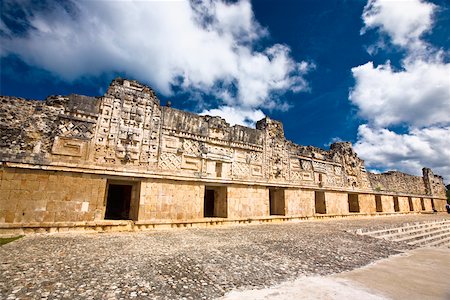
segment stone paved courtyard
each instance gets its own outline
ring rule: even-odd
[[[448,214],[366,218],[348,220],[329,220],[259,225],[219,227],[204,229],[180,229],[130,233],[78,233],[28,236],[0,248],[0,299],[60,299],[117,299],[140,298],[163,299],[210,299],[222,296],[233,289],[268,287],[304,275],[326,275],[354,269],[413,247],[406,244],[391,242],[353,234],[346,231],[366,227],[377,228],[411,222],[448,218]]]

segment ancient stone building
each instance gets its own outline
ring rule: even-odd
[[[269,221],[281,219],[297,219],[314,217],[403,213],[437,210],[443,212],[445,204],[445,189],[442,178],[424,168],[422,177],[395,172],[372,174],[365,170],[364,163],[352,149],[351,143],[334,143],[328,151],[313,147],[297,145],[285,139],[282,124],[267,117],[257,122],[255,129],[241,126],[231,126],[219,117],[201,116],[160,105],[159,101],[151,89],[135,81],[115,79],[104,96],[96,98],[77,95],[48,97],[45,101],[33,101],[10,97],[1,97],[0,114],[0,231],[51,231],[77,228],[102,230],[131,228],[142,229],[160,226],[187,226],[234,222]]]

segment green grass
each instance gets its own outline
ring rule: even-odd
[[[19,236],[4,238],[0,238],[0,246],[2,246],[6,244],[14,241],[23,237],[23,235],[19,235]]]

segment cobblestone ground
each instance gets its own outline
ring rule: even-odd
[[[206,229],[183,229],[130,233],[102,233],[36,235],[27,237],[0,247],[0,299],[121,299],[135,298],[168,299],[211,299],[237,288],[260,288],[269,286],[304,275],[324,275],[350,270],[408,249],[412,246],[352,234],[347,231],[365,227],[380,227],[393,226],[408,222],[450,218],[444,214],[394,217],[382,217],[347,220],[330,220],[248,226],[218,227]]]

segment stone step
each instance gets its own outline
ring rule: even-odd
[[[400,239],[404,237],[406,238],[409,236],[411,236],[419,234],[424,234],[440,230],[445,230],[445,229],[450,231],[450,224],[443,224],[445,225],[441,225],[431,226],[419,228],[412,230],[400,232],[389,234],[379,236],[377,237],[393,240]]]
[[[442,221],[435,221],[423,223],[418,223],[408,224],[404,226],[400,227],[390,228],[372,231],[360,232],[356,232],[363,235],[367,235],[375,237],[379,237],[384,236],[391,234],[402,233],[423,228],[440,226],[450,224],[450,220],[444,220]]]
[[[445,228],[437,227],[424,232],[420,232],[420,231],[415,234],[410,235],[406,235],[399,237],[392,238],[388,237],[385,239],[391,240],[397,242],[404,242],[409,243],[425,239],[429,237],[437,236],[442,234],[446,234],[446,233],[450,234],[450,228]]]
[[[448,237],[434,242],[428,243],[427,246],[432,247],[445,247],[450,248],[450,237]]]
[[[414,245],[423,246],[428,245],[428,244],[433,242],[440,241],[449,237],[450,237],[450,232],[447,231],[447,232],[437,235],[435,235],[422,239],[410,242],[407,244]]]

